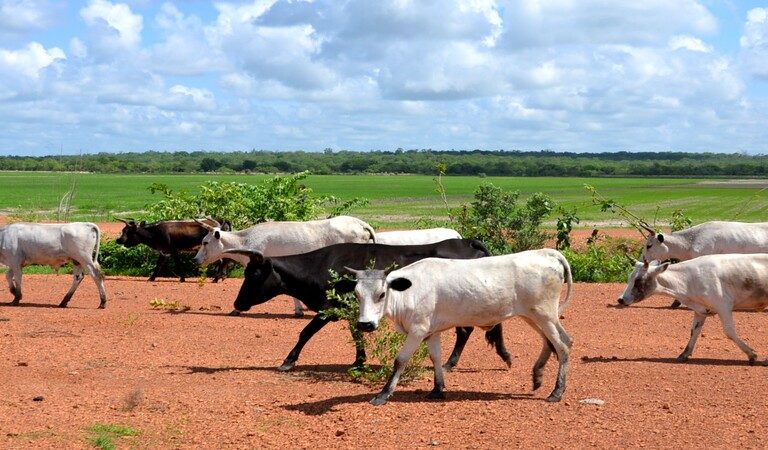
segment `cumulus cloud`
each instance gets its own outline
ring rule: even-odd
[[[44,87],[42,82],[47,68],[52,67],[57,60],[63,60],[67,57],[60,48],[56,47],[45,49],[41,43],[33,42],[19,50],[0,50],[0,87],[0,99],[11,99],[28,96],[38,91]]]
[[[43,29],[51,24],[54,20],[55,15],[58,9],[51,2],[43,0],[0,0],[0,33],[7,33],[12,32],[19,33]]]
[[[768,8],[754,8],[748,12],[743,34],[740,39],[740,45],[743,52],[746,67],[755,75],[764,78],[768,78]]]
[[[88,27],[91,34],[91,47],[97,50],[99,57],[110,59],[126,51],[133,50],[140,44],[143,25],[143,17],[133,13],[128,5],[123,3],[112,3],[106,0],[90,0],[89,4],[80,10],[80,15]]]

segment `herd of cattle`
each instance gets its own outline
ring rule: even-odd
[[[354,292],[359,302],[358,330],[368,332],[375,330],[385,315],[407,337],[395,361],[391,377],[371,404],[384,404],[393,393],[406,363],[420,344],[425,341],[434,367],[434,386],[429,398],[444,398],[443,370],[454,368],[475,326],[485,329],[485,338],[509,367],[513,360],[504,345],[501,322],[518,315],[542,337],[543,347],[532,369],[533,389],[541,387],[543,370],[553,351],[560,362],[555,387],[546,400],[559,402],[565,390],[572,340],[559,321],[572,295],[573,284],[570,265],[562,253],[548,248],[492,257],[481,241],[462,238],[455,230],[441,229],[377,232],[364,221],[348,216],[303,222],[267,222],[234,232],[226,221],[210,219],[164,221],[148,224],[128,219],[117,242],[129,248],[143,243],[161,253],[150,279],[155,280],[168,256],[178,261],[180,251],[197,250],[196,264],[219,263],[214,282],[225,275],[227,258],[245,265],[244,278],[231,315],[237,315],[284,293],[294,298],[295,315],[302,315],[302,303],[316,313],[336,304],[325,295],[333,272],[353,274],[355,279],[342,279],[334,286],[339,293]],[[758,356],[735,332],[733,310],[761,310],[768,306],[768,223],[709,222],[666,235],[649,228],[645,247],[618,302],[626,306],[656,294],[671,296],[695,312],[689,342],[677,360],[688,360],[707,316],[717,314],[726,335],[746,353],[751,364]],[[107,295],[98,259],[101,230],[93,223],[77,222],[61,224],[15,223],[0,227],[0,263],[9,267],[6,275],[14,306],[22,299],[22,265],[45,264],[57,268],[70,261],[73,265],[73,283],[59,305],[65,308],[87,271],[94,279],[100,295],[99,309],[106,307]],[[317,313],[301,331],[297,342],[278,370],[285,371],[293,369],[306,342],[331,320]],[[457,340],[446,363],[441,365],[440,332],[455,327]],[[364,347],[357,347],[354,365],[362,365],[366,358]],[[563,284],[567,285],[564,301],[560,301]],[[671,265],[669,259],[682,261]]]

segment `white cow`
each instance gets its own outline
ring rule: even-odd
[[[222,231],[220,227],[215,227],[198,220],[209,232],[203,239],[200,248],[195,256],[195,262],[200,265],[207,264],[225,257],[236,261],[246,267],[250,258],[240,253],[227,253],[231,250],[248,250],[257,251],[267,257],[285,256],[309,252],[330,245],[340,243],[366,243],[377,236],[372,227],[362,220],[348,216],[339,216],[328,219],[301,222],[297,221],[280,221],[260,223],[243,230],[231,232]],[[294,316],[303,316],[302,304],[294,298]],[[234,310],[231,315],[237,315],[240,311]]]
[[[18,305],[22,297],[22,267],[29,264],[38,264],[49,265],[58,270],[64,264],[71,261],[74,265],[73,272],[73,283],[59,305],[65,308],[84,276],[83,272],[86,268],[98,287],[100,298],[99,308],[105,308],[107,297],[103,278],[98,261],[100,238],[100,230],[96,224],[83,222],[55,224],[23,223],[19,222],[0,227],[0,263],[7,265],[9,269],[6,276],[10,291],[14,296],[12,305]]]
[[[389,245],[419,245],[435,243],[450,239],[462,239],[461,235],[456,230],[445,228],[433,228],[429,229],[405,230],[394,231],[377,232],[375,238],[375,243]]]
[[[754,363],[757,357],[756,353],[743,341],[737,335],[733,319],[733,310],[761,310],[768,306],[768,254],[725,254],[721,255],[707,255],[675,264],[652,262],[636,262],[636,267],[629,279],[627,287],[617,301],[622,305],[629,305],[642,300],[654,294],[673,296],[695,312],[689,341],[683,352],[676,358],[682,363],[690,357],[707,315],[718,314],[725,334],[747,354],[750,364]]]
[[[384,404],[393,393],[404,367],[421,342],[426,340],[434,369],[434,387],[428,398],[444,398],[444,384],[440,353],[440,332],[459,326],[479,326],[486,330],[510,317],[519,315],[542,336],[544,343],[541,353],[533,367],[533,390],[540,388],[544,367],[554,349],[557,353],[559,368],[556,385],[547,401],[559,401],[564,393],[572,340],[560,323],[559,318],[569,302],[573,285],[570,267],[566,259],[556,250],[542,249],[506,255],[469,260],[428,258],[389,273],[379,270],[349,270],[357,275],[356,295],[360,304],[360,313],[357,327],[362,331],[375,331],[383,315],[389,317],[397,330],[408,335],[396,359],[392,375],[383,389],[370,403],[377,405]],[[564,280],[568,287],[565,301],[560,306],[559,301]]]
[[[711,221],[665,235],[646,227],[649,233],[640,260],[648,262],[655,260],[663,261],[668,259],[687,260],[705,255],[732,253],[768,253],[768,222],[758,223],[752,223],[717,221]],[[680,302],[676,300],[672,303],[673,308],[678,307]]]

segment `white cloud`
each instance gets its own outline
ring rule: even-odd
[[[51,24],[58,8],[53,5],[48,1],[42,0],[0,0],[0,34],[4,32],[24,32],[35,30],[43,29]]]
[[[123,3],[112,3],[106,0],[90,0],[87,6],[80,10],[80,15],[87,25],[92,36],[90,46],[97,50],[98,56],[110,59],[121,54],[126,51],[134,50],[141,43],[141,34],[143,27],[143,17],[132,12],[129,6]]]
[[[700,39],[691,36],[677,35],[671,37],[668,45],[671,50],[685,49],[686,50],[705,53],[710,53],[713,51],[712,47],[706,44]]]
[[[743,34],[740,39],[740,44],[745,65],[750,72],[758,77],[768,78],[768,8],[754,8],[748,12]]]

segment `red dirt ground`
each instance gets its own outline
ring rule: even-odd
[[[66,310],[55,307],[71,282],[69,276],[25,275],[22,306],[9,307],[10,295],[5,290],[0,305],[0,448],[90,448],[88,428],[94,424],[126,425],[140,432],[138,436],[117,439],[119,448],[416,448],[423,447],[466,448],[699,447],[724,448],[768,446],[766,367],[748,365],[745,355],[724,335],[716,318],[708,320],[691,361],[682,365],[674,360],[688,339],[692,312],[668,309],[669,299],[657,296],[631,308],[614,308],[622,284],[578,284],[563,323],[574,339],[568,386],[562,402],[553,405],[543,401],[553,387],[556,370],[554,357],[547,366],[542,389],[531,392],[530,369],[542,345],[533,331],[518,318],[505,323],[505,341],[515,360],[510,370],[486,347],[478,330],[471,338],[456,371],[446,374],[446,401],[431,401],[424,398],[433,385],[431,371],[415,382],[400,386],[388,404],[377,408],[367,403],[383,385],[351,382],[345,372],[355,353],[343,324],[335,322],[319,332],[305,348],[294,371],[285,374],[275,371],[312,315],[293,319],[290,299],[282,296],[239,317],[227,316],[241,281],[232,278],[219,284],[109,277],[105,283],[110,297],[106,310],[97,310],[98,295],[93,282],[86,278]],[[764,313],[735,313],[739,334],[763,356],[768,354],[768,328]],[[150,307],[150,299],[175,300],[191,309],[175,314]],[[443,333],[444,360],[452,346],[453,331]],[[602,407],[580,402],[585,399],[603,399]]]

